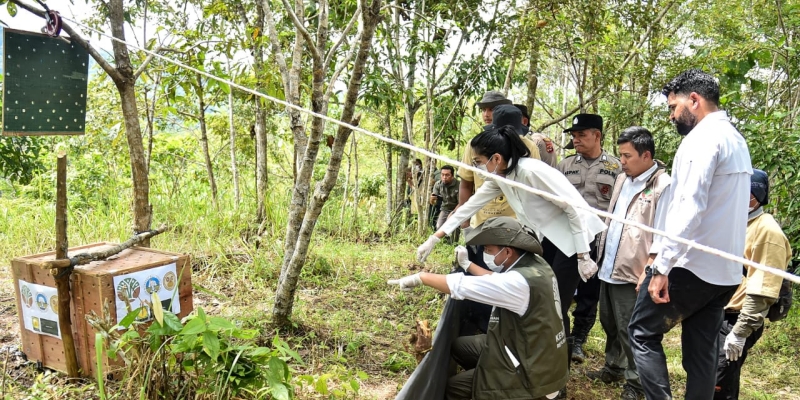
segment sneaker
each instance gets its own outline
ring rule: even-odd
[[[645,396],[644,393],[638,390],[632,386],[626,383],[623,387],[623,391],[620,397],[620,400],[644,400]]]
[[[594,380],[598,380],[606,384],[610,384],[624,380],[624,375],[617,375],[610,372],[607,369],[603,368],[596,371],[590,371],[585,374],[590,379]]]
[[[567,398],[567,392],[566,385],[564,388],[560,390],[554,400],[566,400]]]
[[[582,343],[575,342],[571,355],[571,360],[577,363],[582,363],[585,361],[586,357],[585,353],[583,351],[582,347]]]

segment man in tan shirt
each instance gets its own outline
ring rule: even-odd
[[[738,399],[740,371],[749,350],[762,335],[764,328],[764,318],[772,305],[778,298],[783,279],[779,276],[747,266],[744,278],[726,307],[724,319],[719,335],[719,362],[714,400]],[[744,257],[755,262],[776,268],[785,270],[791,260],[792,252],[787,238],[779,225],[771,214],[764,212],[762,207],[768,203],[769,184],[767,175],[763,170],[753,169]]]

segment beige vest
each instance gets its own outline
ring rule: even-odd
[[[611,277],[613,279],[635,284],[642,273],[649,257],[649,251],[653,241],[653,234],[639,229],[630,225],[624,225],[622,230]],[[648,180],[644,189],[633,197],[628,207],[626,215],[627,220],[641,223],[648,226],[653,226],[656,214],[656,206],[665,188],[669,187],[670,181],[668,176],[664,176],[665,166],[662,162],[656,161],[658,168]],[[627,175],[622,172],[616,180],[612,197],[607,211],[612,214],[614,209]],[[599,259],[597,264],[602,267],[607,234],[607,230],[601,234],[598,249]],[[609,225],[611,220],[606,217],[605,224]]]

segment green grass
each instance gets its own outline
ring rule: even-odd
[[[360,383],[359,399],[391,399],[416,365],[406,345],[416,319],[427,319],[436,326],[444,298],[429,288],[404,293],[386,284],[386,280],[419,271],[414,259],[415,247],[424,239],[412,236],[413,228],[391,236],[381,236],[385,229],[381,199],[362,199],[356,224],[352,204],[348,204],[342,221],[340,197],[333,197],[320,219],[297,293],[291,331],[279,334],[303,357],[304,364],[293,364],[295,374],[330,375],[330,386],[343,387],[358,370],[368,374]],[[181,181],[176,192],[172,182],[162,184],[156,175],[153,180],[154,225],[166,223],[176,228],[154,239],[152,247],[191,254],[195,268],[193,275],[195,305],[203,308],[208,314],[228,317],[245,328],[259,328],[261,345],[269,345],[275,333],[271,328],[271,314],[282,254],[288,188],[272,183],[267,234],[257,241],[251,236],[256,227],[252,220],[254,204],[247,199],[235,210],[229,191],[222,189],[219,210],[213,207],[201,181]],[[742,381],[743,399],[800,399],[800,359],[796,348],[800,340],[800,307],[795,307],[787,320],[770,325],[745,364]],[[0,258],[4,266],[13,257],[51,250],[54,242],[54,208],[48,199],[0,197]],[[128,195],[124,187],[86,195],[86,201],[70,209],[68,230],[71,246],[100,241],[123,241],[131,235]],[[97,389],[88,381],[68,382],[60,376],[37,373],[32,366],[25,366],[6,377],[5,394],[11,398],[89,398]],[[621,389],[591,382],[581,374],[602,365],[603,333],[598,322],[586,346],[590,361],[575,368],[570,381],[570,397],[579,400],[618,398]],[[675,396],[680,399],[686,374],[681,368],[679,328],[667,335],[665,342]],[[453,246],[440,244],[423,268],[443,273],[450,269]],[[13,286],[8,268],[1,268],[0,275],[0,309],[12,304]],[[7,340],[14,343],[14,307],[2,313]],[[299,398],[327,398],[308,390],[301,390]],[[112,381],[108,393],[114,393]]]

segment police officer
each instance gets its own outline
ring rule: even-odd
[[[565,158],[558,164],[557,169],[562,172],[581,194],[590,206],[603,211],[608,209],[617,175],[622,172],[619,159],[608,153],[602,147],[603,118],[598,114],[577,114],[572,121],[572,126],[563,132],[572,134],[572,141],[565,147],[576,149],[576,154]],[[596,319],[600,285],[599,279],[595,276],[584,283],[578,282],[578,273],[568,274],[555,272],[559,279],[574,279],[574,286],[571,282],[569,287],[578,287],[577,304],[573,315],[575,320],[572,332],[574,344],[571,354],[572,361],[583,362],[585,357],[582,347]],[[564,312],[565,326],[569,334],[569,316]],[[593,260],[597,260],[596,250],[593,243],[591,254]],[[562,265],[554,265],[554,269],[569,267]]]

